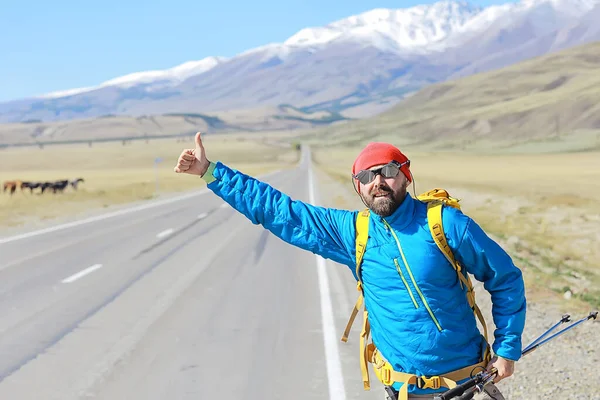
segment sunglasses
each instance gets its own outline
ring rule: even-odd
[[[408,160],[400,164],[400,163],[393,161],[385,165],[380,168],[372,170],[363,170],[359,171],[356,175],[353,175],[353,179],[354,178],[364,185],[371,183],[375,179],[377,175],[381,175],[384,178],[395,178],[399,173],[401,167],[411,162]]]

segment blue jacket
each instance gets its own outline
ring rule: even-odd
[[[407,194],[402,204],[391,216],[384,218],[372,213],[369,230],[369,238],[363,260],[362,273],[365,304],[368,309],[373,341],[381,353],[393,366],[395,370],[426,376],[438,375],[478,363],[486,342],[479,330],[455,271],[433,241],[427,222],[426,205]],[[295,200],[265,183],[243,174],[217,162],[207,180],[208,188],[255,224],[260,224],[285,242],[348,266],[355,276],[355,222],[358,212],[320,207]],[[492,348],[495,354],[515,361],[520,358],[522,348],[521,337],[524,327],[526,303],[522,274],[505,251],[496,243],[471,219],[460,211],[450,207],[444,207],[442,217],[447,240],[456,258],[491,293],[493,318],[496,326]],[[420,390],[411,384],[409,393],[433,393],[432,389]]]

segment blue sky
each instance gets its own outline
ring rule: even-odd
[[[138,71],[169,68],[190,60],[198,60],[210,55],[232,56],[247,49],[273,42],[281,42],[304,27],[324,25],[335,20],[376,8],[406,8],[414,5],[435,2],[427,0],[373,0],[369,1],[349,0],[184,0],[157,1],[151,0],[104,0],[100,1],[74,0],[6,0],[0,9],[0,102],[60,90],[95,85],[112,78]],[[484,6],[508,2],[500,0],[471,0],[471,3]]]

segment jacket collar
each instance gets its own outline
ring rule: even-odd
[[[416,200],[412,198],[408,192],[407,192],[404,200],[400,206],[395,210],[393,214],[389,216],[384,218],[378,215],[376,219],[382,224],[384,219],[392,226],[396,229],[399,230],[403,229],[409,225],[413,221],[416,211]]]

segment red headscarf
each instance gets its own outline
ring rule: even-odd
[[[362,170],[368,169],[376,165],[380,165],[385,164],[393,160],[401,164],[409,160],[398,148],[388,143],[378,142],[371,142],[363,149],[356,159],[351,170],[353,175]],[[412,182],[412,178],[410,173],[409,162],[400,168],[403,174],[405,175],[409,182]]]

